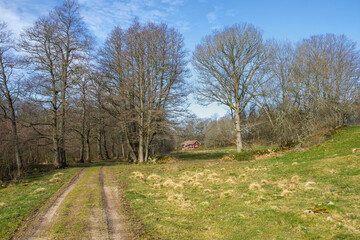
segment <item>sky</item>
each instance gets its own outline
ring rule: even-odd
[[[237,23],[250,23],[262,30],[265,39],[287,40],[295,43],[312,35],[329,33],[344,34],[350,39],[357,42],[359,50],[360,36],[360,0],[220,0],[78,0],[81,8],[81,14],[89,29],[96,38],[99,47],[103,43],[107,36],[114,26],[128,27],[134,18],[138,17],[140,22],[144,23],[150,21],[157,23],[164,22],[176,29],[183,34],[186,48],[189,53],[189,59],[192,52],[205,36],[211,34],[214,30]],[[18,36],[24,27],[31,26],[38,17],[45,15],[56,6],[61,5],[62,0],[0,0],[0,21],[7,22],[11,30]],[[227,108],[214,103],[208,106],[198,105],[191,95],[190,98],[190,110],[200,118],[220,117],[228,112]],[[188,81],[189,87],[196,88],[196,74],[192,74]]]

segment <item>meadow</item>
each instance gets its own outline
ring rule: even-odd
[[[103,185],[116,189],[114,193],[119,199],[115,208],[122,215],[129,218],[123,220],[132,239],[360,239],[360,152],[352,149],[360,148],[360,127],[350,127],[330,136],[325,143],[296,152],[290,151],[265,158],[261,157],[248,161],[226,160],[225,155],[235,153],[233,148],[178,151],[170,155],[179,161],[165,164],[120,164],[108,161],[85,165],[87,171],[61,203],[51,223],[46,226],[44,236],[51,239],[102,238],[107,239],[110,233],[107,226],[105,213],[110,210],[104,204]],[[10,239],[21,224],[26,224],[36,210],[46,208],[49,199],[54,198],[80,170],[80,166],[31,176],[21,182],[13,183],[0,190],[0,239]],[[107,177],[104,182],[99,178],[102,166]]]
[[[360,202],[360,155],[351,150],[360,146],[360,127],[352,127],[338,132],[323,144],[298,152],[286,153],[280,156],[246,162],[222,161],[222,156],[234,150],[206,150],[179,152],[172,154],[182,161],[176,163],[160,165],[141,165],[113,166],[113,171],[118,172],[120,179],[128,184],[126,195],[132,207],[146,226],[148,232],[163,239],[356,239],[360,239],[360,211],[358,203]]]

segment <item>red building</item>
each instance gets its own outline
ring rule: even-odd
[[[187,140],[189,141],[184,141],[182,144],[182,150],[191,149],[200,148],[200,143],[196,140]]]

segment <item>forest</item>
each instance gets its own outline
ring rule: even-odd
[[[133,163],[147,163],[152,156],[164,155],[180,147],[181,141],[196,139],[206,148],[236,146],[238,152],[254,145],[289,145],[298,146],[316,143],[334,129],[344,125],[354,125],[360,122],[359,110],[360,98],[360,53],[356,43],[344,35],[328,34],[314,35],[294,43],[272,39],[264,39],[262,30],[248,23],[240,23],[217,30],[202,39],[191,54],[185,49],[184,38],[180,32],[164,23],[143,23],[136,17],[127,29],[116,25],[101,45],[97,45],[81,16],[81,9],[76,1],[66,0],[62,4],[39,18],[16,37],[5,21],[0,24],[0,180],[16,179],[24,175],[31,164],[51,164],[56,168],[64,168],[71,163],[111,159],[124,159]],[[229,110],[227,115],[219,118],[202,119],[187,110],[190,94],[201,104],[217,103],[226,106]]]

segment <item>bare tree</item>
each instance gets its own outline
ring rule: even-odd
[[[117,117],[122,123],[124,133],[128,151],[132,160],[142,162],[147,161],[150,147],[155,135],[162,131],[167,124],[168,112],[175,110],[175,101],[186,95],[183,86],[183,82],[186,71],[185,51],[183,49],[184,44],[182,36],[173,29],[169,29],[166,24],[160,24],[158,25],[150,23],[144,26],[135,20],[131,27],[125,31],[119,28],[113,30],[100,53],[101,59],[102,70],[107,79],[107,87],[109,94],[108,101],[112,115]]]
[[[216,31],[211,35],[207,36],[197,47],[193,55],[193,63],[195,68],[199,74],[200,80],[200,85],[198,93],[201,101],[221,103],[229,107],[235,120],[236,139],[237,151],[241,152],[242,148],[241,129],[241,121],[240,116],[248,104],[254,97],[259,89],[264,83],[267,72],[266,68],[269,62],[271,53],[268,46],[263,41],[261,32],[257,28],[250,24],[241,24],[226,28],[220,31]]]
[[[72,129],[80,138],[80,153],[79,162],[85,162],[85,157],[88,162],[91,162],[90,155],[90,133],[94,124],[91,118],[91,106],[93,105],[92,92],[91,85],[93,76],[91,70],[92,66],[87,66],[79,65],[74,72],[74,85],[71,92],[73,105],[73,112],[72,119],[80,119],[77,121],[73,121],[69,123],[71,131]]]
[[[0,99],[0,107],[4,114],[5,118],[10,120],[11,124],[12,136],[14,145],[14,149],[15,157],[17,168],[17,172],[16,176],[19,177],[22,172],[23,162],[21,154],[17,126],[17,120],[15,107],[14,105],[16,100],[19,93],[19,82],[21,78],[17,73],[16,75],[16,69],[19,65],[19,59],[14,56],[14,39],[12,39],[11,32],[7,30],[7,26],[6,23],[0,23],[0,90],[1,94]]]
[[[71,79],[74,72],[73,70],[82,60],[86,60],[87,55],[90,49],[92,39],[88,34],[84,24],[79,14],[79,7],[75,0],[64,0],[62,7],[56,7],[54,11],[51,11],[48,16],[40,18],[35,22],[34,26],[27,29],[22,35],[21,48],[29,54],[29,62],[33,67],[38,75],[34,79],[39,79],[37,86],[44,90],[41,92],[37,92],[38,101],[42,103],[44,107],[50,109],[52,116],[52,123],[45,123],[52,126],[53,137],[52,136],[55,155],[54,160],[55,167],[61,168],[66,166],[65,139],[66,123],[67,93],[69,86],[71,86]]]
[[[60,120],[59,141],[62,166],[66,166],[65,142],[66,120],[67,89],[70,83],[69,78],[71,77],[72,69],[77,62],[86,59],[88,51],[89,51],[92,43],[92,39],[88,33],[84,23],[81,18],[79,12],[79,6],[75,0],[65,0],[62,6],[55,8],[55,11],[50,13],[50,16],[57,25],[59,34],[56,40],[57,53],[61,56],[60,76],[61,84],[60,92],[61,90]]]

